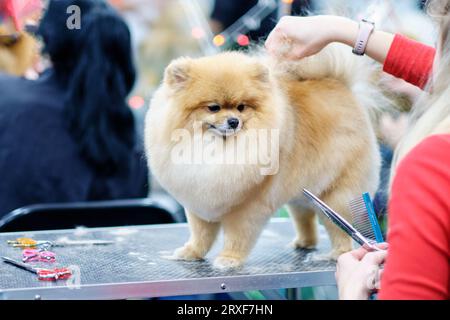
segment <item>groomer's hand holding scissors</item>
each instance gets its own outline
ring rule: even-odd
[[[358,249],[343,254],[338,258],[336,274],[336,279],[339,292],[339,298],[345,300],[363,300],[367,299],[371,293],[379,288],[379,283],[382,272],[381,266],[385,260],[387,255],[388,243],[382,243],[376,246],[384,250],[370,252],[361,247]]]

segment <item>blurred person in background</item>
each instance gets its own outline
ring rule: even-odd
[[[42,8],[42,2],[39,0],[0,0],[0,72],[5,72],[13,75],[22,76],[32,68],[38,56],[38,42],[29,33],[25,31],[25,23],[28,19],[38,15]]]
[[[166,0],[109,0],[108,2],[118,10],[124,18],[130,29],[135,50],[137,50],[140,44],[146,36],[150,28],[153,21],[156,20],[160,10]]]
[[[147,169],[140,146],[136,142],[136,135],[133,115],[125,101],[133,87],[135,79],[135,69],[133,64],[129,29],[122,19],[108,4],[100,0],[52,0],[36,32],[44,41],[44,53],[48,54],[53,66],[37,80],[33,81],[0,74],[0,208],[0,216],[22,206],[39,203],[84,201],[142,197],[147,196]],[[69,16],[66,11],[70,5],[77,5],[81,10],[81,29],[70,29],[65,25]]]
[[[259,0],[215,0],[212,12],[210,18],[210,23],[213,33],[217,34],[228,28],[240,18],[246,14],[250,9],[258,4]],[[275,10],[262,20],[259,28],[251,31],[247,34],[251,40],[256,41],[266,37],[274,27],[276,25],[278,18],[278,11]],[[292,4],[292,15],[305,15],[310,11],[314,9],[312,0],[294,0]]]
[[[155,25],[159,19],[164,19],[163,14],[165,8],[174,0],[107,0],[120,14],[126,22],[130,30],[132,40],[132,44],[136,67],[139,71],[138,77],[132,94],[142,97],[146,97],[149,92],[149,88],[156,84],[152,83],[152,79],[155,83],[159,83],[163,71],[158,69],[155,73],[150,66],[155,63],[153,53],[158,50],[166,49],[166,47],[171,47],[171,44],[167,44],[153,43],[149,45],[148,51],[144,51],[143,49],[148,41],[152,41],[155,36],[153,32]],[[146,110],[141,106],[140,110],[134,109],[135,113],[139,119],[143,118],[142,112]],[[165,67],[168,61],[161,62]],[[182,11],[178,5],[176,11]],[[155,77],[153,73],[158,74]],[[150,82],[148,78],[151,78]]]
[[[139,59],[138,63],[140,74],[140,80],[135,90],[136,94],[149,98],[152,92],[160,83],[166,67],[172,60],[182,56],[195,56],[203,54],[198,40],[191,35],[191,19],[197,18],[194,13],[189,16],[185,6],[194,6],[200,10],[196,14],[200,15],[204,15],[208,8],[205,0],[186,1],[172,0],[152,0],[146,4],[145,9],[147,12],[148,19],[146,24],[141,24],[142,37],[137,45],[139,49]],[[138,12],[133,13],[131,8],[130,12],[125,14],[130,18]],[[144,10],[143,8],[133,6],[139,10]],[[126,3],[130,0],[120,0]],[[148,26],[147,27],[144,33],[144,26]],[[150,18],[152,11],[153,19]],[[184,3],[183,7],[180,2]]]

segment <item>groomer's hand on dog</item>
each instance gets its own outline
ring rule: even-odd
[[[335,42],[343,42],[352,41],[345,38],[351,37],[354,32],[358,28],[357,23],[349,19],[343,17],[322,15],[323,16],[300,17],[286,16],[282,18],[268,37],[265,44],[266,48],[270,54],[278,58],[297,60],[313,55],[319,52],[330,43]]]
[[[339,298],[345,300],[364,300],[368,298],[371,291],[378,288],[379,281],[382,271],[379,266],[384,263],[387,255],[388,244],[386,243],[376,245],[384,251],[369,252],[361,247],[361,248],[342,254],[338,259],[336,271],[336,277],[339,293]]]

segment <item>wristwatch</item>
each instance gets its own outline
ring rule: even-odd
[[[358,36],[354,47],[354,48],[352,52],[357,55],[361,56],[365,54],[366,47],[370,36],[373,32],[375,27],[375,23],[364,19],[360,20]]]

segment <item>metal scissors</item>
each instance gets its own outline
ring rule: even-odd
[[[333,210],[327,205],[317,197],[309,191],[303,188],[304,195],[316,205],[325,215],[329,219],[339,227],[351,237],[355,241],[359,244],[365,249],[369,251],[382,251],[382,249],[378,248],[375,241],[370,240],[365,237],[340,215]]]
[[[72,272],[69,268],[65,268],[45,269],[31,267],[30,265],[15,260],[7,257],[1,257],[5,262],[13,265],[17,267],[28,271],[36,274],[39,280],[44,281],[51,281],[64,280],[70,278],[72,274]]]
[[[29,238],[18,238],[15,240],[10,240],[6,242],[13,247],[28,248],[34,248],[39,247],[43,248],[58,247],[75,246],[98,245],[106,245],[113,244],[115,241],[101,240],[72,240],[66,239],[68,240],[52,241],[39,241]]]
[[[51,263],[56,261],[56,257],[54,253],[50,251],[45,250],[31,249],[24,249],[22,253],[23,257],[22,262],[33,262],[37,261],[42,262],[46,262]]]

